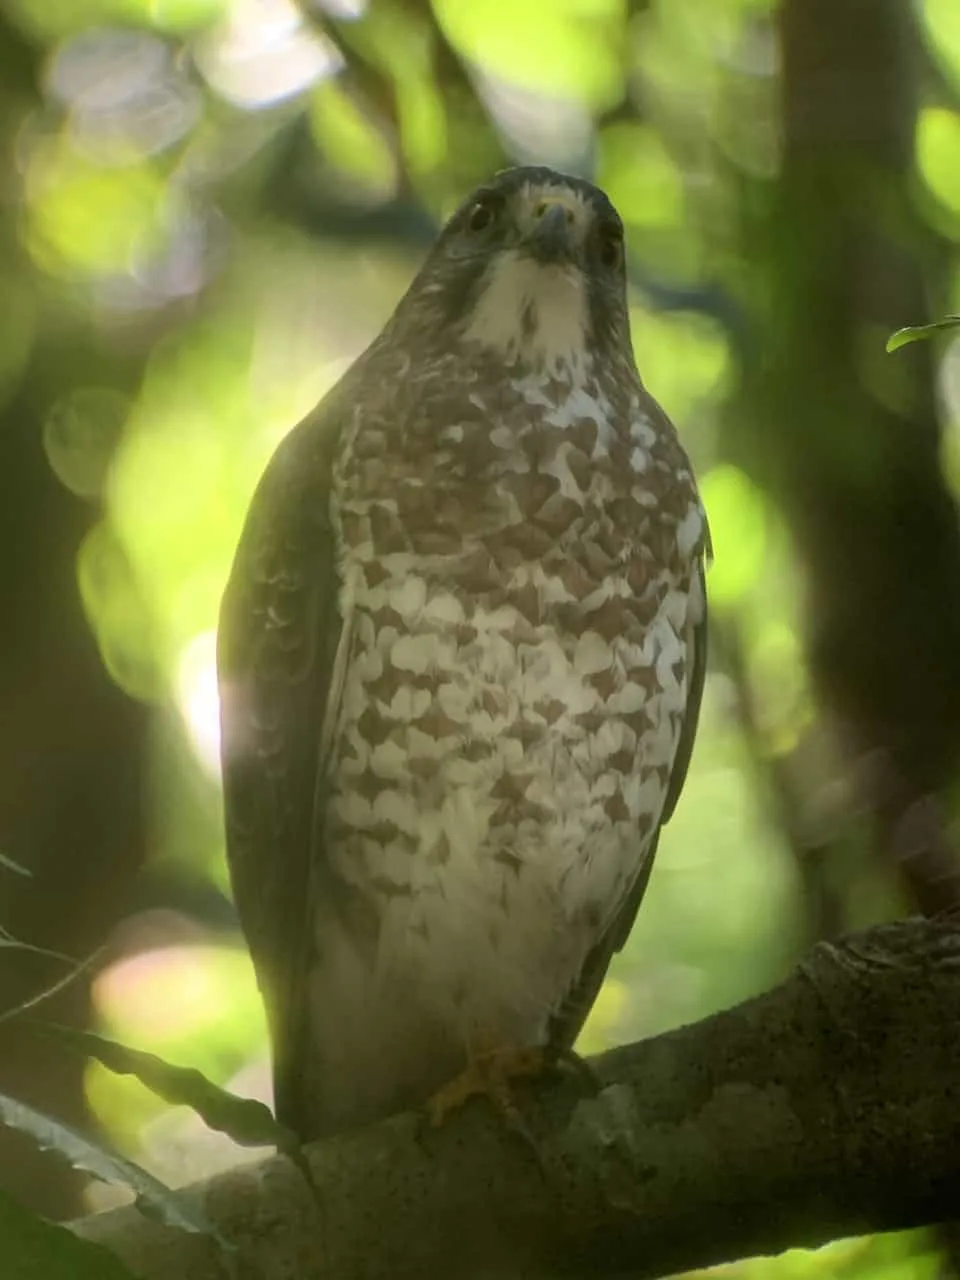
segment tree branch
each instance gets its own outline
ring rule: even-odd
[[[124,1208],[79,1222],[75,1230],[114,1249],[143,1280],[217,1280],[229,1276],[293,1280],[404,1280],[439,1274],[454,1280],[487,1280],[491,1277],[655,1276],[849,1235],[923,1225],[956,1215],[960,1188],[960,1109],[956,1105],[960,979],[960,920],[885,925],[834,945],[821,944],[784,984],[760,998],[652,1040],[611,1052],[596,1063],[605,1088],[592,1098],[573,1080],[559,1080],[520,1099],[546,1167],[482,1105],[472,1105],[440,1131],[422,1135],[409,1115],[308,1148],[321,1206],[289,1163],[278,1158],[232,1171],[192,1190],[221,1231],[238,1246],[230,1264],[207,1239],[177,1233]]]

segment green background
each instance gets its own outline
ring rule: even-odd
[[[106,942],[106,958],[55,1011],[204,1072],[235,1090],[267,1097],[263,1017],[227,895],[218,794],[214,633],[219,598],[250,493],[273,447],[381,327],[440,223],[471,186],[508,162],[539,161],[591,175],[617,203],[627,228],[634,341],[642,377],[679,426],[702,486],[717,558],[708,578],[715,632],[700,735],[683,800],[663,839],[648,898],[581,1039],[587,1052],[688,1022],[775,984],[816,937],[911,910],[858,783],[875,740],[856,696],[845,704],[835,650],[886,644],[882,619],[904,606],[890,632],[912,636],[918,609],[899,589],[850,609],[863,583],[886,573],[885,542],[846,534],[893,511],[908,458],[930,458],[922,490],[951,500],[960,479],[960,339],[886,356],[889,331],[960,307],[960,3],[812,2],[820,27],[772,0],[379,0],[299,8],[290,0],[9,0],[0,7],[0,850],[32,869],[31,880],[0,873],[0,923],[18,937],[79,956]],[[108,1135],[160,1175],[180,1182],[237,1157],[235,1151],[128,1080],[42,1052],[7,1027],[0,1088]],[[912,1234],[736,1265],[744,1273],[926,1276],[936,1269],[932,1240]],[[106,1202],[0,1133],[0,1185],[54,1217]],[[7,1007],[56,975],[33,957],[0,958]],[[908,570],[943,552],[922,516],[892,525]],[[910,695],[933,721],[949,714],[952,667],[921,662],[944,711]],[[953,740],[914,784],[949,798]],[[878,99],[861,90],[875,59]]]

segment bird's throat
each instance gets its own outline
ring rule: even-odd
[[[587,344],[589,312],[583,275],[575,266],[542,263],[511,250],[498,256],[489,269],[464,334],[466,339],[494,350],[507,361],[572,380],[582,378],[587,372],[590,358]]]

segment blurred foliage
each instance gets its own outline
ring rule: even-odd
[[[20,1280],[132,1280],[132,1275],[116,1256],[101,1246],[80,1240],[68,1230],[28,1213],[0,1192],[0,1238],[4,1243],[5,1267]]]
[[[72,1166],[129,1192],[146,1211],[166,1224],[185,1231],[207,1235],[225,1244],[202,1209],[180,1193],[172,1190],[141,1167],[59,1121],[0,1093],[0,1123],[29,1134],[39,1146]]]
[[[811,686],[802,627],[805,572],[775,499],[760,486],[752,462],[764,441],[729,428],[739,386],[766,334],[744,321],[750,298],[761,315],[773,289],[757,278],[749,229],[772,198],[783,148],[775,0],[313,0],[7,0],[0,30],[0,59],[21,71],[0,88],[0,127],[10,192],[0,216],[5,319],[0,324],[0,409],[41,361],[42,449],[60,483],[99,515],[76,553],[77,586],[104,664],[119,687],[153,707],[150,857],[143,874],[143,908],[121,926],[124,956],[99,974],[92,989],[99,1027],[135,1045],[195,1066],[240,1092],[267,1097],[263,1020],[250,969],[227,907],[219,811],[214,640],[218,602],[248,498],[275,444],[380,328],[440,221],[469,187],[505,162],[536,160],[595,176],[618,204],[628,228],[636,353],[644,379],[679,424],[699,474],[717,556],[710,577],[716,636],[700,737],[683,802],[664,836],[648,901],[582,1036],[588,1051],[693,1019],[771,985],[809,941],[808,865],[798,853],[835,828],[847,787]],[[915,133],[914,202],[949,247],[945,303],[960,307],[960,4],[928,0],[918,5],[927,58]],[[155,1096],[95,1065],[86,1072],[88,1103],[110,1133],[149,1167],[169,1170],[171,1145],[187,1141],[184,1177],[220,1160],[162,1116]],[[902,1236],[727,1268],[740,1273],[928,1276],[933,1255],[926,1237]],[[960,490],[960,337],[945,344],[940,379],[946,476]],[[895,891],[865,872],[856,825],[837,842],[852,851],[844,891],[858,920],[899,910]],[[94,333],[116,356],[117,366],[46,378],[52,339]],[[802,840],[788,812],[784,776],[807,797]],[[887,334],[878,333],[866,359],[879,360]]]

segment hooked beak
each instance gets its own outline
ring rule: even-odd
[[[542,202],[536,213],[536,223],[533,229],[525,238],[523,248],[537,260],[544,263],[559,263],[571,261],[576,256],[573,234],[574,213],[565,203],[555,200]]]

